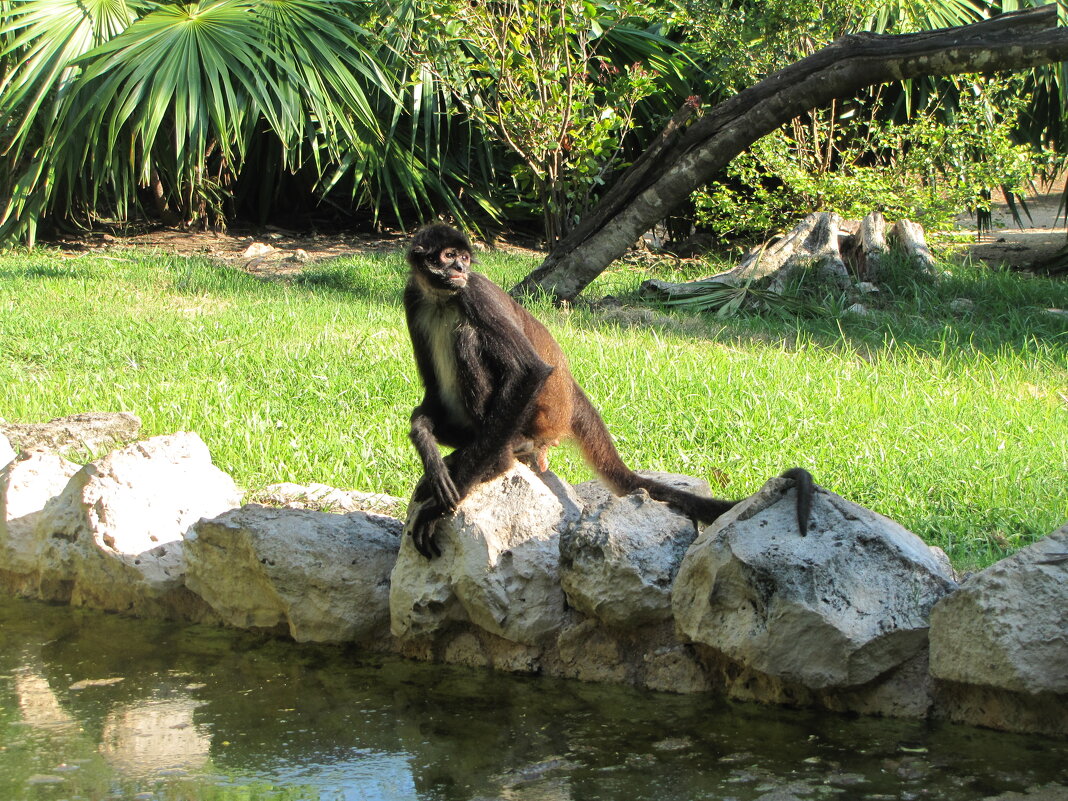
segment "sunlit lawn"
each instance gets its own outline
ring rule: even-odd
[[[953,275],[930,287],[901,282],[884,294],[873,317],[833,314],[803,318],[700,318],[653,309],[606,313],[535,306],[569,354],[573,371],[604,415],[629,465],[706,477],[721,469],[731,480],[724,493],[740,498],[789,465],[805,465],[823,486],[893,518],[950,554],[959,568],[982,566],[1048,533],[1068,519],[1068,323],[1044,309],[1068,306],[1068,284],[957,266]],[[407,496],[420,470],[407,437],[408,414],[420,396],[399,302],[404,273],[400,256],[356,256],[310,269],[295,283],[266,282],[204,261],[155,255],[77,256],[40,250],[0,254],[0,418],[34,422],[81,411],[131,410],[142,417],[146,436],[193,429],[206,440],[217,464],[251,491],[278,481],[314,482]],[[509,286],[534,266],[528,256],[485,255],[480,269]],[[621,266],[590,288],[593,297],[610,292],[631,300],[643,273]],[[553,468],[573,482],[590,477],[574,450],[563,448],[553,453]],[[973,311],[954,314],[949,303],[960,296],[975,301]]]

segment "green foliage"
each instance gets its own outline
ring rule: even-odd
[[[370,5],[339,0],[201,0],[189,3],[123,2],[119,0],[31,0],[0,5],[0,121],[0,139],[8,157],[0,168],[0,237],[34,239],[39,220],[89,223],[96,215],[128,216],[145,201],[167,222],[218,223],[246,201],[264,218],[287,182],[314,188],[320,196],[347,189],[353,201],[379,215],[381,208],[420,219],[442,208],[464,215],[457,190],[469,186],[473,202],[492,214],[496,208],[477,187],[480,170],[443,116],[414,96],[403,48],[418,15],[412,4],[398,6],[389,17],[377,17]]]
[[[443,214],[474,228],[541,217],[548,244],[566,233],[687,96],[698,92],[710,103],[817,49],[843,33],[865,29],[900,32],[969,22],[990,10],[1008,10],[1024,3],[985,4],[975,0],[768,0],[506,0],[500,3],[350,0],[170,0],[0,0],[0,237],[34,241],[40,222],[63,228],[144,213],[168,223],[220,224],[236,217],[263,222],[283,211],[357,211],[377,224],[409,225]],[[702,219],[724,234],[764,230],[788,208],[846,208],[864,196],[938,219],[955,202],[979,206],[974,187],[1017,182],[1017,156],[995,143],[1020,139],[1035,148],[1062,139],[1059,72],[1034,70],[1008,92],[977,82],[923,83],[814,112],[754,147],[717,186],[699,197]],[[889,124],[907,113],[920,117],[908,133]],[[972,107],[975,93],[982,96],[988,120]]]
[[[753,84],[768,74],[800,59],[847,31],[862,29],[869,16],[868,9],[874,1],[832,0],[817,2],[797,0],[683,0],[682,5],[686,15],[684,25],[692,39],[694,49],[706,59],[709,65],[708,71],[717,93],[729,93]]]
[[[876,207],[892,218],[904,216],[941,228],[965,209],[984,210],[991,187],[1020,191],[1037,169],[1048,165],[1049,154],[1015,146],[1021,121],[1032,114],[1033,72],[1008,81],[988,77],[916,82],[878,90],[811,112],[755,144],[728,168],[723,178],[695,195],[696,221],[723,237],[764,236],[815,210],[835,210],[847,217],[859,217]],[[964,24],[983,18],[986,5],[972,0],[942,0],[857,3],[839,0],[811,4],[795,0],[776,0],[766,3],[730,0],[687,0],[695,47],[706,54],[723,92],[741,88],[809,54],[843,34],[860,30],[900,33]]]
[[[989,209],[988,188],[1000,185],[1013,192],[1023,192],[1040,165],[1030,148],[1012,143],[1013,120],[1027,100],[1019,94],[1020,78],[990,79],[981,85],[964,80],[957,88],[955,106],[946,97],[936,98],[906,123],[888,123],[885,105],[877,99],[866,108],[867,120],[857,122],[862,104],[848,104],[843,114],[837,107],[811,115],[807,126],[796,121],[763,138],[730,165],[724,181],[715,182],[694,195],[698,222],[723,237],[765,235],[784,228],[811,211],[835,211],[846,218],[859,219],[875,208],[891,219],[910,218],[930,229],[948,228],[963,209]]]
[[[962,25],[982,19],[989,4],[974,0],[680,0],[682,16],[677,23],[690,34],[692,50],[707,60],[712,81],[718,91],[732,92],[757,82],[767,75],[810,54],[844,34],[860,31],[883,33],[903,33]]]
[[[383,137],[370,110],[362,81],[375,73],[373,62],[351,44],[362,32],[343,14],[342,3],[304,0],[203,0],[193,3],[134,6],[123,3],[74,4],[63,0],[35,0],[13,7],[4,29],[23,31],[4,54],[13,59],[0,96],[0,111],[21,120],[7,147],[14,160],[11,199],[3,213],[0,234],[23,235],[32,241],[37,220],[47,214],[66,219],[105,205],[125,217],[140,188],[152,188],[181,220],[194,221],[217,203],[218,189],[231,183],[263,126],[277,141],[283,169],[292,169],[343,140],[381,141]]]
[[[425,32],[424,68],[433,70],[474,122],[491,132],[519,158],[511,171],[520,197],[529,199],[542,211],[546,243],[556,242],[592,203],[592,194],[618,165],[626,135],[634,128],[636,104],[656,89],[654,74],[640,62],[619,64],[606,54],[613,50],[613,36],[631,35],[633,44],[643,45],[639,55],[650,57],[672,48],[669,42],[650,31],[635,39],[641,21],[630,15],[639,8],[575,0],[510,0],[491,4],[462,2],[438,8]]]

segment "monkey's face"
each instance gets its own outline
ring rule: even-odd
[[[469,240],[461,231],[444,224],[433,224],[420,230],[413,238],[407,257],[414,275],[418,277],[425,287],[436,292],[454,293],[463,289],[468,283],[473,258]]]
[[[445,288],[456,290],[464,288],[468,281],[472,259],[470,251],[464,248],[456,246],[449,246],[442,249],[437,255],[436,259],[428,259],[427,266],[430,272],[437,278],[439,283]]]

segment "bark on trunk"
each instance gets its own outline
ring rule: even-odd
[[[907,254],[910,260],[920,268],[922,272],[930,274],[935,271],[935,262],[927,246],[922,226],[906,219],[896,221],[887,238]]]
[[[886,238],[886,222],[884,217],[879,211],[873,211],[864,217],[860,224],[858,232],[850,246],[843,255],[848,263],[853,264],[858,279],[862,281],[876,282],[880,280],[883,263],[889,250]]]
[[[558,300],[572,300],[614,260],[623,254],[639,237],[756,140],[808,110],[823,107],[838,98],[850,97],[863,87],[925,75],[940,76],[963,73],[1022,69],[1068,60],[1068,28],[1058,28],[1056,5],[1002,15],[966,26],[908,35],[855,34],[844,37],[808,57],[775,73],[718,105],[683,131],[680,122],[661,136],[655,158],[641,158],[568,235],[556,245],[544,262],[513,289],[513,294],[546,293]]]

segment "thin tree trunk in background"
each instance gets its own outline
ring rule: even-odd
[[[560,301],[573,299],[615,259],[755,141],[808,110],[824,107],[836,99],[851,97],[864,87],[921,76],[943,76],[965,73],[1019,70],[1068,60],[1068,29],[1058,28],[1055,4],[1003,15],[965,26],[907,35],[856,34],[845,36],[810,56],[771,75],[716,106],[684,130],[686,105],[653,146],[655,157],[641,156],[576,227],[553,248],[543,263],[511,291],[514,296],[543,292]]]

